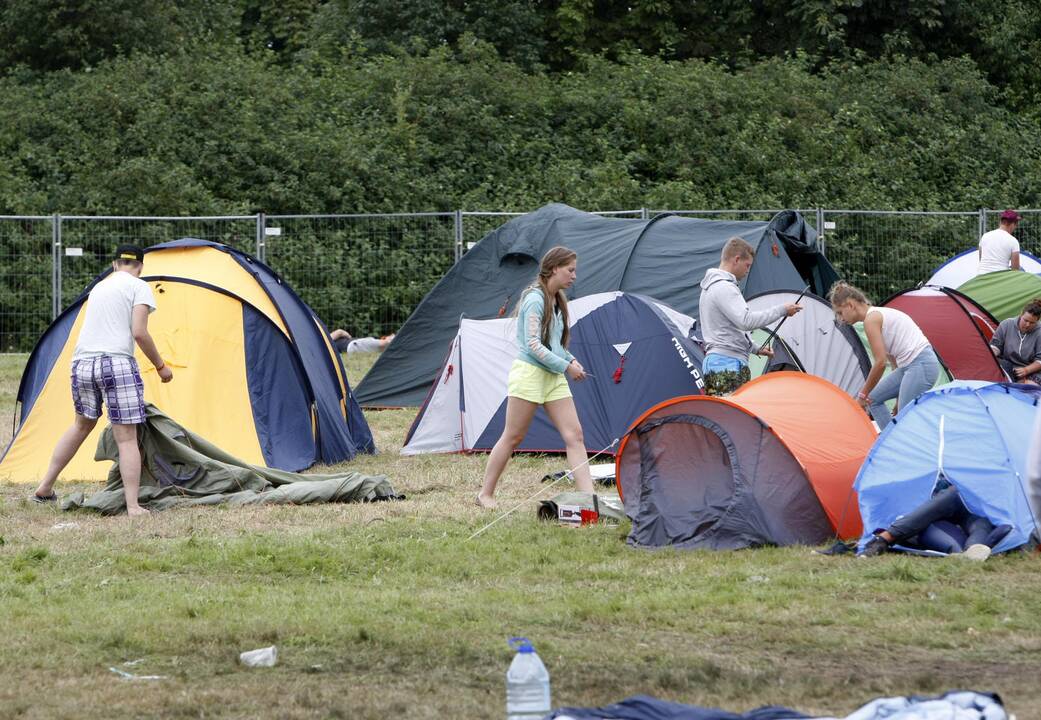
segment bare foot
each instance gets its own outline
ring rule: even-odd
[[[128,517],[133,518],[138,517],[147,516],[151,515],[150,511],[139,506],[132,508],[128,508],[127,511]]]
[[[485,496],[479,492],[474,500],[476,505],[485,509],[494,509],[498,507],[497,501],[492,497]]]

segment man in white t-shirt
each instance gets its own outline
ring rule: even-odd
[[[1013,236],[1021,216],[1014,210],[1004,210],[1000,217],[999,228],[983,234],[980,239],[978,255],[979,259],[977,275],[1011,269],[1016,270],[1020,269],[1019,253],[1020,249],[1018,240]]]
[[[150,285],[140,279],[143,263],[143,249],[133,245],[120,245],[112,264],[113,272],[94,286],[87,299],[84,320],[72,358],[72,393],[76,416],[73,424],[59,439],[46,473],[31,499],[42,504],[58,500],[52,489],[58,477],[95,426],[105,404],[117,448],[128,516],[146,515],[148,511],[138,504],[141,462],[136,425],[145,422],[143,385],[134,352],[135,343],[155,367],[163,383],[169,382],[174,375],[160,355],[147,329],[148,315],[157,308]]]

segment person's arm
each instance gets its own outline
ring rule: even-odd
[[[1016,380],[1022,380],[1037,372],[1041,371],[1041,361],[1037,360],[1023,367],[1015,368],[1013,372]]]
[[[866,406],[870,404],[868,396],[883,376],[888,356],[882,336],[882,315],[877,312],[870,312],[864,320],[864,328],[869,344],[873,358],[873,362],[863,387],[856,397],[862,406]]]
[[[788,305],[779,305],[760,311],[754,311],[749,308],[738,288],[734,285],[727,283],[728,287],[722,289],[724,293],[717,306],[730,323],[742,331],[747,332],[764,327],[788,314]]]
[[[570,362],[552,352],[550,348],[543,344],[541,336],[541,324],[544,310],[540,300],[524,301],[519,321],[523,323],[525,348],[542,364],[551,371],[558,373],[563,373],[567,371]]]
[[[132,314],[132,334],[135,342],[148,359],[155,367],[162,382],[169,382],[173,376],[172,370],[165,363],[148,331],[147,326],[150,309],[148,305],[138,304],[133,307]]]
[[[1034,355],[1031,362],[1025,366],[1013,369],[1013,380],[1021,381],[1036,373],[1041,372],[1041,348]]]
[[[1020,259],[1020,255],[1019,251],[1012,251],[1010,259],[1010,269],[1015,270],[1021,270]]]
[[[989,342],[989,345],[994,355],[999,358],[1003,355],[1004,349],[1004,324],[1000,323],[999,324]]]

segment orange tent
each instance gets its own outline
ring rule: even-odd
[[[877,435],[866,413],[841,389],[816,376],[793,372],[769,373],[749,382],[729,397],[689,396],[673,398],[651,408],[633,423],[621,445],[616,460],[616,481],[628,515],[634,522],[628,542],[635,545],[727,549],[766,544],[818,543],[836,535],[846,538],[859,537],[862,528],[852,483]]]

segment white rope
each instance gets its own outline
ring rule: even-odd
[[[524,505],[537,497],[552,487],[565,478],[572,478],[575,471],[580,468],[589,463],[594,459],[616,445],[620,441],[616,437],[610,444],[595,454],[589,457],[582,463],[572,468],[565,471],[565,473],[532,495],[526,498],[486,525],[470,536],[467,540],[472,540],[483,533],[488,529],[502,520]]]

